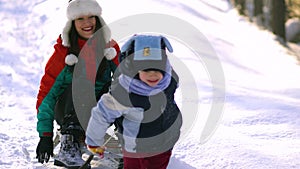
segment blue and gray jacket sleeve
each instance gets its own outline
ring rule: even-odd
[[[118,118],[122,116],[131,120],[134,121],[134,124],[139,126],[132,126],[133,131],[128,131],[128,134],[136,136],[138,131],[134,130],[139,128],[140,123],[143,117],[141,117],[143,113],[143,109],[141,108],[128,107],[124,106],[121,104],[115,99],[113,97],[110,93],[105,93],[98,102],[96,107],[92,108],[91,112],[91,116],[87,127],[86,134],[86,144],[92,146],[102,146],[104,143],[104,137],[107,129],[110,125],[112,123]]]

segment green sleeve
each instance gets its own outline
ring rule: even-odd
[[[72,80],[72,72],[70,68],[67,65],[57,77],[55,82],[47,95],[42,102],[38,109],[38,113],[39,112],[37,116],[38,120],[37,125],[37,131],[39,132],[39,136],[44,136],[44,133],[48,133],[53,132],[54,111],[55,105],[58,98],[64,91],[69,84],[71,84]]]

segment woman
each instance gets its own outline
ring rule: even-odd
[[[95,0],[74,0],[69,2],[67,9],[67,23],[63,30],[62,34],[58,37],[57,42],[54,46],[55,50],[46,65],[44,74],[41,80],[36,104],[38,121],[37,124],[37,129],[40,139],[36,150],[38,161],[42,163],[49,161],[50,156],[53,156],[53,121],[55,120],[60,127],[61,133],[61,146],[60,151],[54,162],[55,165],[64,166],[80,166],[84,161],[82,160],[79,145],[84,141],[85,135],[83,130],[78,120],[74,107],[72,96],[72,82],[74,66],[78,61],[78,57],[82,58],[85,68],[84,72],[88,80],[95,84],[95,95],[98,100],[103,93],[107,92],[112,80],[112,75],[118,64],[118,55],[120,50],[118,45],[115,41],[110,39],[110,31],[106,24],[101,16],[102,9]],[[105,46],[105,50],[99,50],[100,46]],[[98,67],[96,60],[102,60]],[[95,32],[100,29],[100,34]]]

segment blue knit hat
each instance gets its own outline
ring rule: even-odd
[[[154,69],[158,70],[165,71],[166,67],[167,57],[165,49],[167,48],[169,52],[173,52],[173,49],[168,39],[163,36],[159,35],[160,36],[154,35],[135,35],[125,42],[121,49],[121,54],[119,58],[120,66],[120,72],[130,76],[134,76],[141,70]]]

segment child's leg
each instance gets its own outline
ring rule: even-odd
[[[123,160],[123,165],[124,169],[145,169],[141,167],[143,166],[142,160],[144,159],[140,158],[135,158],[125,157],[124,155]]]
[[[151,157],[148,157],[144,158],[143,163],[145,166],[145,168],[150,169],[166,169],[168,165],[171,155],[171,150],[168,151]]]
[[[166,169],[168,165],[170,157],[171,157],[171,150],[168,151],[154,156],[153,156],[142,158],[132,158],[124,156],[123,158],[124,164],[124,169]]]

